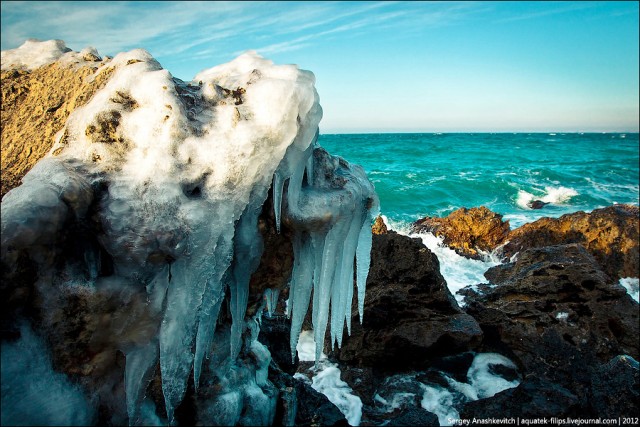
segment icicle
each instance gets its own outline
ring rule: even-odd
[[[340,305],[336,305],[335,309],[337,313],[335,321],[336,335],[338,347],[341,347],[345,318],[347,321],[348,331],[350,334],[350,329],[351,307],[353,294],[354,280],[354,261],[358,241],[358,237],[362,224],[362,211],[357,205],[348,227],[348,231],[345,236],[344,249],[341,259],[341,275],[338,282],[341,297],[340,300]],[[332,323],[333,321],[333,315],[334,305],[332,300]],[[331,327],[334,328],[334,322]]]
[[[203,301],[200,311],[198,329],[196,337],[196,347],[194,359],[194,382],[195,390],[198,391],[203,359],[208,356],[213,340],[217,320],[222,302],[224,298],[224,289],[220,280],[216,277],[217,281],[210,280],[207,284]]]
[[[295,361],[296,349],[303,322],[308,310],[312,288],[312,283],[314,264],[313,248],[310,237],[306,234],[296,234],[293,241],[294,263],[290,285],[289,307],[291,320],[290,342],[292,359],[292,363]]]
[[[336,235],[338,239],[336,251],[331,261],[335,266],[334,276],[331,281],[331,309],[330,313],[331,317],[330,327],[331,344],[333,350],[339,334],[341,337],[344,323],[344,313],[342,312],[343,300],[346,296],[344,293],[343,284],[341,280],[343,268],[343,258],[345,245],[346,241],[344,240],[348,221],[346,218],[338,222],[334,227],[336,230]]]
[[[361,228],[358,239],[358,244],[356,254],[357,287],[358,289],[358,306],[360,322],[361,324],[363,320],[364,302],[366,287],[366,282],[370,266],[370,256],[372,241],[371,218],[368,216]]]
[[[144,398],[146,388],[152,379],[158,356],[158,342],[154,339],[145,345],[136,347],[126,353],[125,382],[125,386],[127,402],[127,410],[129,418],[129,425],[133,425],[137,424],[141,405]]]
[[[268,317],[272,317],[275,312],[277,305],[279,294],[279,289],[273,289],[269,288],[265,290],[264,298],[265,296]]]
[[[273,176],[273,187],[272,185],[273,192],[273,202],[275,218],[277,232],[280,233],[281,221],[281,215],[282,197],[284,184],[284,180],[279,171],[276,171]]]
[[[314,279],[314,310],[316,314],[313,324],[314,330],[314,337],[316,344],[316,363],[319,362],[323,350],[323,346],[329,315],[331,289],[336,268],[336,256],[341,245],[343,227],[336,225],[326,235],[321,260],[321,264],[318,281]],[[318,306],[316,310],[316,293],[318,296],[317,300]]]
[[[249,289],[249,282],[251,275],[258,267],[263,248],[262,237],[258,229],[257,223],[261,205],[255,206],[249,204],[238,221],[234,242],[233,276],[230,288],[231,292],[231,312],[232,316],[231,339],[231,358],[236,359],[241,347],[241,337],[244,326],[244,318],[247,306]]]

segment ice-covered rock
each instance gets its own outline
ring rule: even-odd
[[[273,420],[274,391],[265,374],[271,355],[256,339],[259,316],[246,320],[250,279],[261,259],[263,244],[257,221],[271,188],[277,224],[284,221],[292,232],[295,261],[290,281],[288,313],[292,320],[291,347],[293,352],[313,292],[313,322],[320,353],[328,324],[333,342],[340,344],[345,321],[351,320],[351,303],[356,285],[361,314],[371,246],[371,220],[377,213],[378,199],[362,168],[327,153],[316,142],[322,112],[313,74],[292,65],[277,65],[251,51],[231,62],[202,71],[189,84],[173,77],[148,53],[140,49],[116,55],[107,65],[112,69],[109,80],[86,104],[71,113],[48,156],[25,176],[22,185],[8,192],[2,201],[2,260],[5,279],[14,280],[20,260],[28,259],[37,270],[35,288],[52,314],[44,317],[44,328],[55,329],[60,321],[55,313],[56,305],[72,296],[102,316],[87,330],[82,342],[93,351],[101,345],[125,355],[124,384],[129,424],[161,419],[173,424],[176,409],[186,394],[191,374],[196,391],[204,382],[217,390],[203,399],[221,420],[264,425]],[[31,69],[68,55],[58,42],[33,45],[28,43],[14,52],[3,52],[3,61],[16,55],[15,66]],[[153,415],[154,403],[145,398],[159,367],[164,408]],[[269,313],[277,304],[279,292],[269,292]],[[87,376],[100,377],[102,370],[87,364]],[[95,50],[86,50],[75,56],[100,58]],[[112,310],[100,303],[112,300]]]

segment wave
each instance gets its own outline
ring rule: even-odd
[[[540,200],[543,202],[553,204],[563,204],[569,201],[573,197],[577,196],[578,192],[574,189],[561,186],[559,187],[554,187],[546,186],[542,195],[537,196],[524,190],[519,190],[516,203],[520,208],[529,210],[532,208],[528,205],[535,200]]]

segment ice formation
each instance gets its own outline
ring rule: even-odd
[[[168,424],[174,422],[175,411],[185,395],[191,373],[197,391],[206,368],[219,377],[222,390],[207,410],[230,423],[263,424],[272,419],[273,399],[265,373],[271,356],[256,339],[255,320],[245,320],[251,275],[257,268],[264,248],[257,221],[271,188],[278,230],[285,225],[292,231],[295,262],[290,283],[288,311],[292,323],[291,348],[293,353],[310,300],[318,356],[329,324],[332,342],[340,344],[345,321],[349,321],[355,279],[361,317],[371,244],[371,221],[378,207],[377,195],[361,168],[329,154],[317,145],[318,124],[322,115],[313,74],[292,65],[277,65],[250,51],[229,63],[201,71],[190,84],[175,78],[143,49],[119,54],[105,65],[114,69],[112,78],[85,106],[73,111],[50,154],[26,175],[21,186],[7,193],[2,202],[2,259],[9,266],[25,251],[39,268],[38,288],[46,295],[53,289],[69,289],[71,281],[90,293],[105,289],[145,293],[147,304],[121,318],[119,347],[126,357],[125,388],[130,425],[158,419],[145,393],[159,361]],[[71,223],[94,229],[94,237],[83,244],[80,267],[67,260],[58,245]],[[29,45],[28,54],[20,54],[20,48],[2,56],[29,67],[66,55],[66,47],[55,41],[44,45]],[[222,307],[228,307],[232,321],[230,328],[216,326]],[[254,366],[236,365],[240,352],[252,355]],[[269,294],[269,310],[277,305],[278,292]]]

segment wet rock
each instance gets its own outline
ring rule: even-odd
[[[440,273],[438,259],[418,240],[391,232],[373,236],[372,259],[367,285],[363,323],[360,324],[355,298],[352,309],[351,336],[344,335],[341,349],[335,348],[333,355],[340,361],[353,366],[381,368],[399,371],[425,366],[429,361],[440,356],[461,352],[476,347],[480,342],[482,334],[476,321],[460,309]],[[325,343],[325,351],[331,348],[330,343]]]
[[[638,206],[626,205],[621,204],[595,210],[590,213],[580,212],[564,215],[556,219],[552,218],[542,218],[532,223],[526,224],[510,232],[507,238],[508,242],[502,249],[504,256],[510,257],[517,253],[526,249],[562,244],[578,243],[583,245],[596,259],[602,268],[608,275],[617,280],[622,277],[638,277],[640,265],[639,250],[639,224],[640,212]]]
[[[430,232],[439,237],[443,238],[444,243],[461,255],[477,259],[481,257],[480,251],[489,252],[505,240],[510,230],[509,221],[502,221],[502,215],[493,212],[483,206],[479,208],[462,208],[455,211],[445,218],[427,217],[415,222],[412,228],[412,232]]]
[[[586,415],[581,410],[578,398],[566,388],[544,379],[533,376],[524,381],[517,387],[503,391],[490,398],[467,402],[460,412],[460,417],[464,419],[483,418],[527,418],[531,419],[549,417],[582,417]]]
[[[439,421],[436,415],[420,407],[414,407],[404,411],[400,412],[398,416],[389,420],[385,425],[388,426],[440,426]]]
[[[598,369],[592,378],[592,405],[599,417],[613,418],[636,414],[636,417],[640,412],[640,370],[638,361],[628,356],[621,355],[614,358],[609,362]]]
[[[493,284],[481,288],[481,294],[470,290],[466,292],[467,312],[478,321],[484,333],[484,349],[504,353],[520,366],[525,376],[533,376],[563,387],[578,398],[583,408],[589,408],[589,400],[591,379],[601,364],[620,354],[628,354],[637,359],[639,353],[638,338],[638,307],[624,289],[606,275],[595,260],[581,245],[573,244],[530,249],[521,253],[516,262],[493,267],[485,275]]]
[[[280,369],[273,361],[269,367],[269,379],[279,392],[278,401],[276,405],[276,413],[273,425],[320,426],[349,426],[344,416],[336,406],[328,400],[326,396],[313,389],[308,383],[294,378]]]
[[[535,200],[528,203],[527,202],[527,206],[532,209],[541,209],[545,206],[549,204],[549,202],[544,202],[540,200]]]

